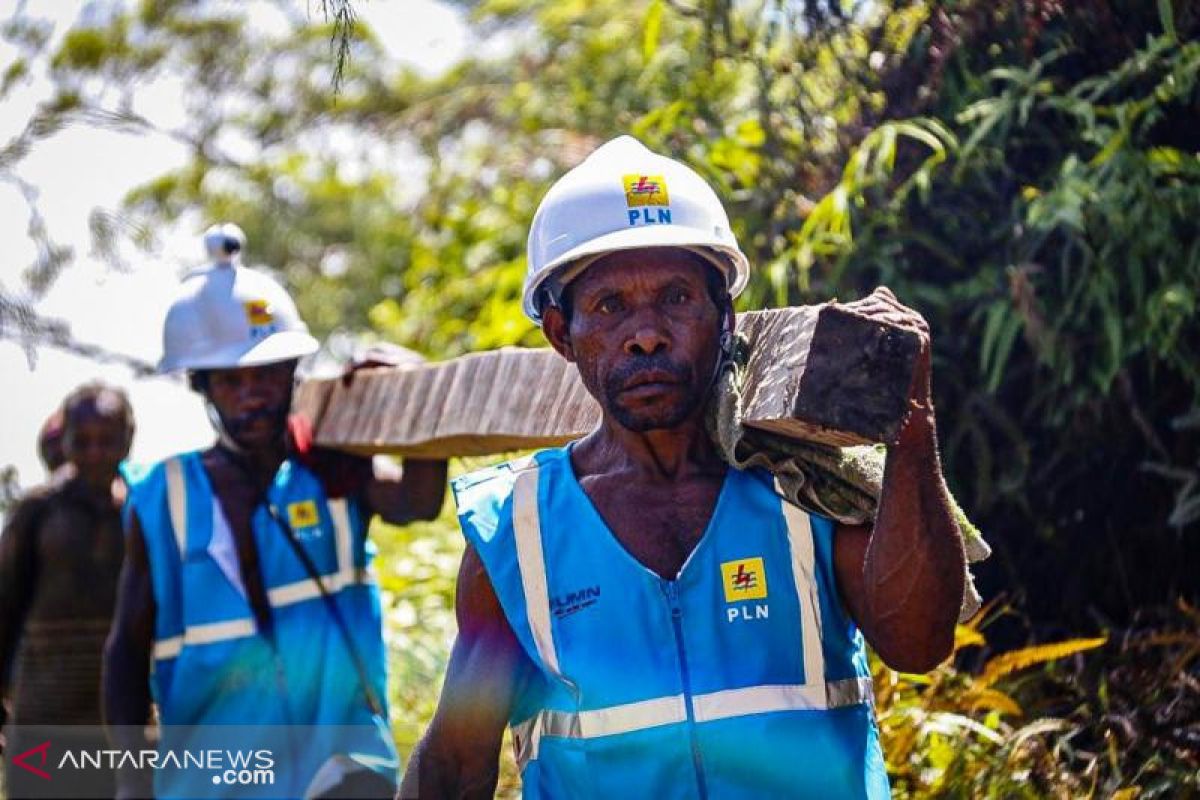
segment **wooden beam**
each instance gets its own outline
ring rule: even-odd
[[[483,455],[563,444],[592,430],[600,419],[599,408],[580,382],[575,367],[552,351],[508,348],[415,367],[360,370],[348,386],[337,380],[307,381],[297,393],[296,407],[314,419],[317,444],[353,452],[432,457]],[[783,437],[841,445],[891,440],[897,433],[903,417],[918,345],[913,333],[864,317],[833,303],[739,314],[738,330],[751,344],[743,395],[743,423]]]
[[[740,314],[738,331],[749,340],[750,351],[743,394],[743,425],[791,438],[842,446],[891,441],[896,437],[907,409],[908,393],[920,344],[915,333],[868,318],[835,303]]]
[[[429,457],[480,455],[561,444],[589,431],[599,420],[599,408],[580,383],[574,367],[551,350],[506,348],[413,368],[380,368],[360,370],[348,387],[338,380],[305,382],[297,399],[296,407],[314,418],[317,444],[360,453],[385,453]]]

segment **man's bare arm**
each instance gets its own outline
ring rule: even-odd
[[[508,623],[478,555],[469,545],[461,564],[457,586],[456,607],[459,630],[452,652],[439,705],[427,732],[411,757],[397,798],[444,798],[448,800],[470,800],[494,797],[497,782],[499,750],[517,686],[525,670],[533,669]]]
[[[7,712],[4,703],[8,697],[13,666],[25,618],[31,603],[35,580],[34,543],[38,519],[45,499],[31,496],[22,500],[15,505],[0,535],[0,727],[5,723]]]
[[[369,507],[386,522],[399,525],[419,520],[433,520],[438,516],[443,504],[447,482],[447,461],[407,458],[403,462],[402,472],[377,459],[373,466],[373,477],[367,484],[364,494]],[[348,365],[342,377],[343,385],[350,386],[359,370],[381,367],[419,366],[425,359],[418,354],[405,348],[381,341],[373,345]]]
[[[126,537],[126,553],[118,584],[118,592],[113,624],[105,647],[102,680],[105,721],[110,739],[117,748],[140,750],[149,747],[142,730],[150,718],[151,702],[149,686],[156,609],[144,536],[136,515],[132,513]],[[125,771],[118,771],[118,797],[151,797],[151,774]]]
[[[376,465],[374,476],[367,484],[365,491],[367,504],[387,522],[393,524],[403,524],[417,520],[431,520],[437,518],[444,500],[447,482],[447,462],[443,460],[425,460],[408,458],[404,460],[402,471],[392,472]]]
[[[835,567],[843,599],[872,647],[890,667],[909,672],[929,671],[950,654],[964,588],[965,553],[940,466],[931,393],[931,365],[928,327],[919,315],[901,305],[887,290],[879,290],[860,304],[858,309],[916,331],[922,344],[910,393],[910,411],[896,442],[889,446],[880,501],[873,528],[839,526],[835,542]]]

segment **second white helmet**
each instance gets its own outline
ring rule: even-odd
[[[238,265],[219,263],[190,273],[184,280],[167,313],[163,335],[163,357],[159,365],[159,371],[230,368],[256,366],[300,358],[315,352],[319,345],[311,335],[287,292],[274,280],[262,272]]]
[[[610,252],[645,247],[680,247],[695,251],[723,272],[731,295],[736,296],[744,289],[749,277],[749,261],[739,247],[722,204],[709,184],[689,166],[653,152],[632,136],[621,136],[604,144],[556,182],[542,200],[534,216],[527,244],[528,269],[522,297],[525,314],[540,324],[544,293],[556,281],[573,278],[593,261]]]

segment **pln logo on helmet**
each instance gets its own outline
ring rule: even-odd
[[[247,301],[243,305],[252,338],[262,338],[276,331],[275,316],[268,301],[259,299]]]
[[[626,174],[623,178],[629,225],[671,224],[670,200],[666,183],[662,175]]]

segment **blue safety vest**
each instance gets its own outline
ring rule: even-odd
[[[371,713],[359,674],[318,588],[264,503],[255,510],[251,524],[271,613],[272,631],[259,630],[243,584],[234,538],[197,453],[189,453],[158,464],[132,489],[129,513],[136,513],[145,537],[156,608],[152,687],[164,733],[159,753],[220,747],[229,750],[270,750],[273,783],[259,787],[213,786],[218,776],[200,769],[156,770],[157,796],[300,796],[323,761],[336,754],[350,754],[395,781],[398,759],[386,720]],[[386,698],[386,676],[379,593],[369,570],[374,548],[366,537],[367,519],[354,500],[328,500],[317,476],[291,459],[282,463],[267,493],[267,501],[293,530],[341,611],[377,698]]]
[[[453,483],[461,526],[482,560],[507,619],[537,671],[536,679],[519,688],[510,719],[526,798],[814,798],[881,798],[890,795],[872,705],[871,685],[863,640],[840,603],[832,566],[833,524],[780,501],[768,472],[729,470],[705,534],[675,579],[666,581],[637,562],[613,536],[573,475],[568,449],[557,449],[464,476]]]

